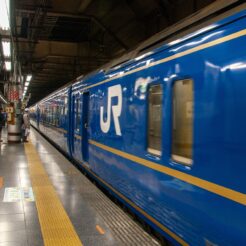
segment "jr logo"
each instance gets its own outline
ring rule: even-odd
[[[104,115],[104,109],[102,105],[100,108],[100,124],[101,130],[105,133],[107,133],[109,131],[111,122],[111,106],[112,102],[111,102],[113,97],[117,97],[118,99],[117,105],[112,105],[112,109],[113,119],[115,127],[116,135],[122,136],[121,135],[121,130],[119,122],[119,118],[121,114],[122,108],[122,90],[121,85],[116,85],[108,88],[108,92],[107,109],[107,118],[105,122],[103,117]]]

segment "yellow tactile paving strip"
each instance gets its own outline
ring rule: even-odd
[[[25,151],[28,162],[30,176],[36,201],[36,205],[40,224],[44,242],[45,246],[57,246],[61,245],[72,246],[83,246],[67,214],[63,207],[49,178],[42,164],[40,157],[32,143],[26,143],[25,146]]]

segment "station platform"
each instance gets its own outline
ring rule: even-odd
[[[68,245],[102,246],[111,245],[117,246],[124,245],[161,245],[158,241],[150,235],[136,222],[118,206],[112,201],[56,149],[34,129],[32,129],[28,143],[14,144],[7,144],[6,137],[0,145],[0,246],[15,246]]]

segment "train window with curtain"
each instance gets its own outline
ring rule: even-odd
[[[65,96],[64,101],[64,115],[67,115],[68,113],[68,98],[69,97]]]
[[[50,105],[48,105],[47,112],[47,117],[48,115],[47,122],[49,125],[51,122],[51,109]]]
[[[56,118],[56,126],[59,127],[59,122],[61,115],[61,107],[58,103],[57,107]]]
[[[56,117],[56,109],[57,111],[56,105],[52,105],[52,125],[55,125]]]
[[[48,125],[49,122],[49,118],[50,120],[49,115],[49,111],[50,113],[49,106],[47,106],[45,110],[46,118],[46,122]]]
[[[51,122],[51,112],[50,105],[48,105],[47,108],[47,123],[50,124]]]
[[[160,84],[156,85],[152,85],[149,87],[148,94],[148,136],[147,151],[152,154],[160,156],[161,154],[161,132],[162,106],[162,99],[163,93],[162,88]]]
[[[192,165],[192,161],[193,129],[193,101],[194,103],[193,96],[193,80],[189,79],[179,80],[174,83],[173,88],[173,93],[172,116],[172,158],[173,160],[186,165]]]

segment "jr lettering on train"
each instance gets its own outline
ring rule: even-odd
[[[111,123],[111,108],[112,110],[113,120],[114,122],[116,134],[117,135],[121,136],[121,130],[119,120],[120,114],[121,116],[122,106],[122,90],[121,85],[115,85],[108,88],[107,110],[107,118],[105,122],[104,119],[104,108],[102,105],[100,108],[100,124],[101,130],[105,133],[107,133],[109,131]],[[117,103],[116,105],[112,105],[112,98],[115,98],[113,97],[117,97]]]

